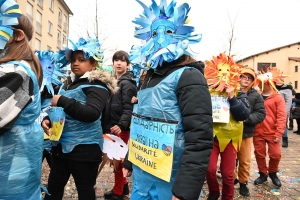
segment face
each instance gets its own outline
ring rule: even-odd
[[[91,64],[90,60],[84,58],[83,53],[82,51],[76,51],[72,53],[71,60],[71,69],[74,74],[78,76],[81,76],[85,74],[86,72],[94,70],[96,67],[96,62],[95,64]]]
[[[159,49],[167,47],[171,42],[172,38],[172,35],[175,31],[175,25],[171,22],[167,20],[163,19],[160,19],[156,21],[151,25],[151,32],[152,38],[154,42],[154,52],[158,51]]]
[[[249,74],[245,73],[247,74],[244,74],[240,76],[241,80],[240,81],[241,87],[245,88],[249,86],[254,80],[253,76]]]
[[[218,73],[218,77],[219,77],[221,81],[229,82],[230,72],[230,66],[227,64],[220,63],[219,65],[218,63],[218,68],[219,72]]]
[[[128,65],[125,59],[114,59],[113,63],[113,67],[115,71],[115,73],[119,74],[123,74],[126,73],[127,70],[129,66],[129,63]]]

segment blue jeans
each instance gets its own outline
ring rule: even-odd
[[[284,130],[284,133],[282,137],[288,137],[288,129],[286,127]]]

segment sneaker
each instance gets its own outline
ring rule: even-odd
[[[298,132],[299,134],[299,130],[295,131],[292,132],[297,134]]]
[[[236,178],[235,177],[234,184],[235,186],[238,182],[239,184],[239,180]]]
[[[288,130],[293,130],[293,127],[289,127]]]
[[[209,193],[207,200],[218,200],[218,199],[220,195],[216,196],[211,196]]]
[[[272,173],[269,173],[269,177],[271,178],[273,184],[278,187],[281,187],[281,181],[280,180],[277,176],[276,172]]]
[[[254,182],[255,185],[259,185],[262,184],[267,181],[267,175],[263,174],[265,173],[259,172],[260,176],[260,177],[257,178]]]
[[[123,195],[121,196],[114,194],[113,194],[111,198],[111,200],[124,200]]]
[[[105,199],[111,199],[114,193],[113,190],[111,190],[107,192],[104,194]],[[124,196],[129,194],[129,188],[128,183],[126,183],[123,188],[123,194],[122,195]]]
[[[243,196],[249,196],[250,195],[249,190],[247,187],[247,184],[241,183],[239,183],[240,185],[239,193]]]

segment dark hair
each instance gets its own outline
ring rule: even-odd
[[[183,66],[191,64],[197,62],[195,59],[188,55],[185,54],[183,55],[184,57],[183,61],[177,64],[176,66]]]
[[[89,60],[92,65],[96,63],[97,61],[92,57],[87,58],[89,59]],[[76,50],[78,51],[72,51],[71,56],[72,58],[72,54],[75,52],[81,52],[83,54],[85,53],[81,50]]]
[[[126,52],[121,50],[116,52],[115,52],[112,58],[112,62],[114,62],[114,60],[125,60],[128,66],[130,64],[129,59],[129,54]]]
[[[36,75],[38,79],[39,85],[41,85],[42,84],[43,74],[41,65],[39,60],[35,54],[34,53],[29,44],[30,39],[31,40],[33,33],[34,29],[31,22],[30,21],[26,16],[22,15],[18,20],[18,25],[13,25],[12,27],[14,28],[13,35],[11,39],[11,42],[6,45],[8,48],[6,54],[4,58],[0,59],[0,64],[15,60],[24,60],[29,63],[29,64]],[[25,37],[22,41],[17,41],[13,38],[18,37],[19,33],[20,35],[20,30],[24,31]]]

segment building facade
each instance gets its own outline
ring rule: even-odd
[[[256,71],[264,70],[268,67],[276,67],[281,70],[284,74],[289,76],[285,80],[285,84],[291,84],[297,92],[300,92],[300,42],[295,42],[297,43],[290,44],[276,48],[256,54],[247,57],[236,62],[238,63],[252,68]]]
[[[31,21],[33,25],[35,30],[30,44],[33,50],[51,50],[55,52],[59,49],[61,49],[63,44],[67,45],[68,43],[67,38],[69,34],[69,16],[74,14],[72,12],[64,0],[15,0],[19,5],[23,15],[26,15]]]

